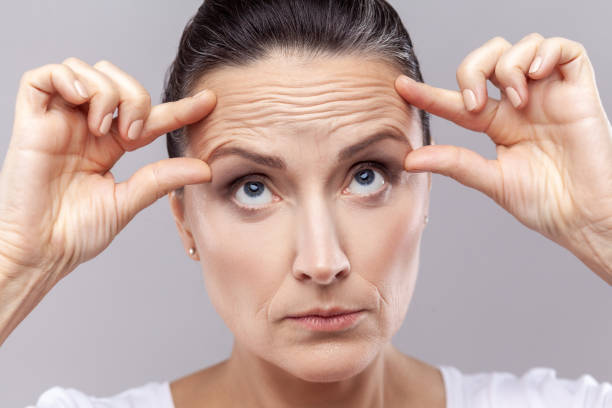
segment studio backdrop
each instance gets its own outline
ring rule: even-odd
[[[453,365],[467,373],[497,370],[520,374],[532,367],[554,367],[559,377],[576,378],[587,372],[600,381],[612,381],[612,289],[569,252],[520,224],[490,199],[451,180],[435,174],[432,187],[430,221],[423,238],[419,275],[414,296],[404,324],[392,341],[401,351],[433,364]],[[58,284],[0,347],[0,407],[22,407],[35,402],[41,392],[54,385],[77,388],[89,394],[105,396],[152,381],[173,380],[229,357],[233,337],[208,300],[199,264],[186,257],[165,197],[138,215],[100,256],[84,264]],[[196,0],[160,1],[25,0],[1,3],[0,10],[0,75],[2,83],[0,97],[0,152],[4,158],[11,134],[15,99],[20,77],[26,70],[74,56],[92,64],[106,58],[139,80],[158,104],[166,70],[175,55],[182,30],[201,2]],[[482,0],[448,1],[436,0],[420,1],[392,0],[412,38],[426,83],[456,90],[455,69],[469,52],[498,35],[513,43],[532,32],[568,38],[583,43],[595,69],[601,97],[608,114],[612,114],[612,1],[528,0],[500,1]],[[495,157],[494,147],[486,135],[470,132],[440,118],[432,117],[432,135],[438,144],[458,144],[472,149],[489,158]],[[143,165],[167,157],[163,136],[149,146],[125,155],[112,172],[121,182]]]

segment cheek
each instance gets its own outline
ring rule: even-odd
[[[234,334],[240,337],[240,332],[252,332],[253,326],[267,319],[267,306],[285,277],[283,272],[288,270],[287,255],[283,249],[283,243],[288,243],[286,220],[281,216],[270,217],[263,222],[246,222],[238,216],[227,203],[221,203],[214,200],[200,200],[201,205],[191,213],[194,237],[200,257],[208,295],[216,310]]]
[[[352,270],[377,288],[384,301],[385,306],[381,318],[391,325],[393,330],[398,328],[405,315],[412,296],[418,269],[420,242],[424,224],[426,184],[415,180],[409,184],[401,186],[394,191],[394,196],[389,205],[376,209],[353,210],[345,214],[343,222],[345,234],[347,255],[351,262]]]

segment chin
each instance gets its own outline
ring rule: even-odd
[[[274,357],[274,363],[294,376],[309,382],[329,383],[345,380],[355,376],[362,372],[374,359],[382,349],[381,345],[374,341],[366,339],[350,343],[340,342],[323,342],[289,347],[284,353],[276,353]]]

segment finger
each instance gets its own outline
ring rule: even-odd
[[[544,39],[540,34],[534,33],[525,37],[502,55],[499,59],[495,68],[495,75],[499,83],[499,87],[516,109],[520,109],[526,105],[529,97],[526,76],[531,65],[534,59],[539,46]]]
[[[119,92],[115,84],[108,76],[92,67],[86,63],[76,58],[68,58],[63,63],[74,71],[85,84],[91,95],[87,116],[89,129],[95,136],[105,136],[109,131],[113,121],[113,114],[119,103],[120,99]]]
[[[108,76],[115,83],[118,90],[120,99],[118,109],[118,131],[120,136],[126,140],[135,140],[140,136],[145,122],[151,110],[151,97],[145,88],[134,78],[113,64],[107,61],[100,61],[94,65],[94,68]]]
[[[49,103],[54,95],[58,94],[67,102],[74,105],[79,105],[87,101],[89,95],[86,88],[73,71],[67,66],[60,64],[49,64],[33,70],[28,71],[22,76],[16,104],[18,111],[29,112],[37,112],[41,113],[46,111]]]
[[[578,81],[584,78],[591,81],[592,71],[591,65],[583,45],[574,41],[558,37],[553,37],[544,40],[539,46],[538,50],[529,70],[530,77],[534,79],[541,79],[550,76],[554,69],[558,67],[561,74],[565,79],[572,81]],[[583,75],[585,67],[589,75]]]
[[[414,80],[404,75],[400,75],[396,81],[396,88],[399,94],[409,103],[432,114],[445,118],[465,128],[480,132],[486,132],[495,114],[499,101],[495,99],[488,98],[484,107],[478,112],[469,112],[465,106],[463,99],[462,94],[458,92],[434,87]]]
[[[182,157],[162,160],[148,165],[138,170],[126,181],[116,185],[115,193],[117,202],[117,207],[120,212],[121,227],[125,226],[136,214],[170,192],[186,185],[208,182],[211,178],[211,171],[208,165],[202,160],[191,158]]]
[[[405,169],[412,172],[418,171],[431,172],[447,176],[452,178],[464,185],[482,192],[496,201],[499,196],[498,188],[501,184],[501,173],[496,160],[489,160],[468,149],[451,145],[428,145],[410,152],[407,156],[404,163]]]
[[[177,101],[164,103],[153,107],[144,125],[141,137],[137,140],[137,144],[125,148],[131,151],[139,146],[147,145],[161,135],[188,125],[195,123],[204,118],[213,110],[216,104],[216,95],[210,90],[203,90],[193,96],[187,97]]]
[[[490,79],[496,84],[495,78],[490,78],[493,76],[497,62],[501,56],[513,46],[508,41],[500,37],[496,37],[484,43],[484,45],[468,54],[459,66],[456,75],[458,84],[461,90],[465,106],[468,111],[480,111],[485,105],[488,99],[487,84],[487,80]]]

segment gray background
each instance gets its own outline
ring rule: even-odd
[[[502,370],[520,374],[535,365],[556,368],[559,376],[573,379],[587,372],[600,381],[612,381],[612,290],[569,252],[523,226],[484,195],[441,176],[434,176],[430,224],[424,235],[419,281],[406,321],[392,342],[401,350],[433,364],[455,365],[465,372]],[[204,288],[199,266],[185,255],[169,211],[166,197],[138,215],[102,255],[82,266],[57,285],[0,348],[0,407],[21,407],[36,400],[39,394],[53,385],[70,386],[95,395],[108,395],[151,381],[171,380],[227,358],[233,338],[210,304]],[[138,79],[158,102],[164,73],[174,56],[182,28],[201,2],[193,0],[169,1],[36,1],[2,2],[0,32],[2,91],[0,95],[0,128],[4,129],[0,150],[3,158],[11,135],[15,96],[21,74],[29,69],[74,55],[92,64],[107,58]],[[426,82],[456,90],[455,70],[465,55],[498,34],[514,43],[530,32],[569,38],[584,43],[595,68],[600,92],[607,112],[612,116],[612,50],[610,46],[612,5],[608,0],[582,3],[564,0],[530,1],[393,1],[412,36]],[[436,117],[431,126],[438,143],[453,143],[472,148],[488,157],[494,157],[494,148],[486,135],[473,133]],[[163,137],[147,147],[126,155],[113,170],[119,180],[125,180],[137,167],[166,157]]]

